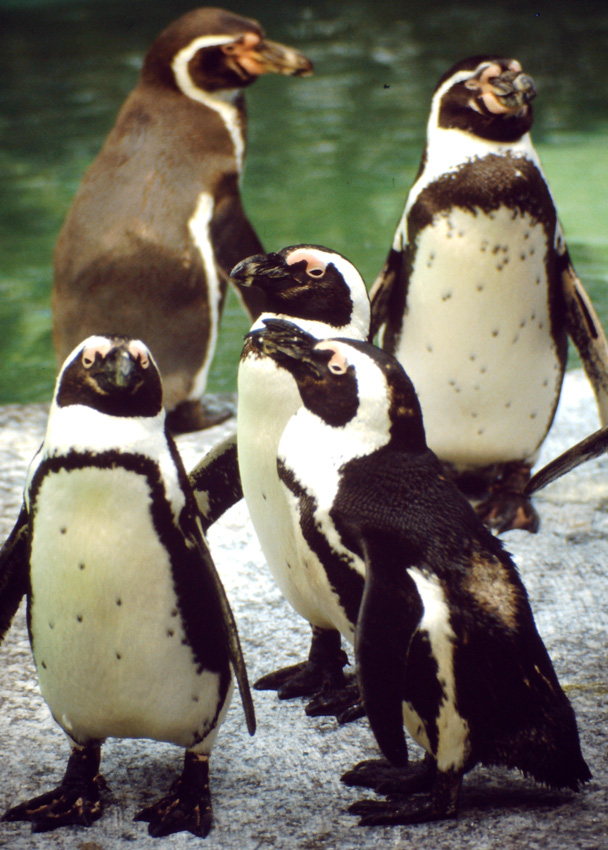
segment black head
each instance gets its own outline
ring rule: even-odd
[[[195,99],[198,90],[207,93],[222,90],[234,90],[248,86],[261,75],[267,73],[278,73],[286,75],[307,75],[312,73],[312,63],[302,54],[286,46],[267,40],[259,23],[221,9],[208,7],[192,10],[173,22],[159,35],[146,55],[141,78],[149,84],[170,86]]]
[[[532,78],[524,73],[519,62],[513,59],[485,55],[472,57],[458,63],[441,77],[433,97],[432,112],[436,114],[436,126],[445,129],[458,129],[488,140],[500,142],[514,142],[529,131],[532,125],[533,117],[531,103],[537,92]]]
[[[277,253],[255,255],[244,260],[232,269],[231,278],[238,286],[256,286],[265,293],[265,311],[300,319],[319,322],[354,336],[366,338],[369,330],[370,307],[366,286],[356,268],[341,254],[321,246],[309,245],[288,246]]]
[[[413,386],[402,367],[395,358],[367,342],[349,339],[333,339],[319,340],[292,323],[276,319],[265,319],[263,329],[252,331],[250,336],[254,345],[263,353],[292,374],[297,383],[304,406],[332,427],[342,427],[356,421],[361,430],[390,432],[390,444],[394,449],[423,452],[426,446],[421,409]]]
[[[101,413],[119,417],[155,417],[162,411],[162,384],[158,369],[148,349],[142,342],[121,336],[101,335],[90,337],[78,346],[66,360],[58,377],[55,394],[55,403],[60,408],[75,405],[89,406]]]

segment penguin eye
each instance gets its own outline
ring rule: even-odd
[[[333,361],[328,364],[328,367],[332,374],[338,375],[345,374],[348,368],[344,365]]]
[[[86,369],[90,369],[94,363],[94,357],[90,353],[84,352],[82,358],[82,364]]]
[[[311,268],[307,268],[307,272],[308,276],[315,278],[321,278],[324,274],[324,269],[317,267],[313,267]]]

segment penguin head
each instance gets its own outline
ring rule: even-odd
[[[162,385],[159,371],[147,347],[141,341],[113,335],[101,335],[88,337],[67,358],[58,377],[55,392],[54,403],[59,409],[75,405],[86,406],[104,414],[117,417],[156,417],[162,410]]]
[[[272,72],[287,75],[307,75],[312,73],[312,64],[304,55],[289,47],[267,40],[261,27],[257,21],[239,16],[218,8],[200,8],[188,12],[172,23],[159,35],[146,55],[142,71],[142,80],[149,85],[159,85],[175,88],[196,101],[198,92],[208,93],[224,90],[236,90],[248,86],[263,74]]]
[[[533,118],[531,103],[536,94],[535,84],[531,77],[524,73],[518,60],[485,55],[472,57],[459,62],[442,76],[434,93],[429,124],[429,132],[435,127],[460,130],[487,140],[502,142],[514,142],[530,130]]]
[[[360,340],[346,339],[331,339],[319,340],[293,323],[278,319],[264,319],[264,327],[251,332],[252,342],[263,355],[272,358],[279,366],[288,370],[296,381],[305,408],[334,428],[350,427],[359,429],[362,442],[370,442],[369,437],[374,432],[379,433],[393,449],[420,452],[427,451],[421,409],[412,383],[397,360],[372,344]]]
[[[238,286],[257,286],[265,293],[265,312],[273,313],[290,318],[328,325],[332,331],[363,339],[367,338],[369,332],[370,314],[369,298],[365,284],[357,269],[342,255],[324,247],[312,245],[297,245],[284,248],[277,253],[261,254],[249,257],[232,268],[231,277]]]

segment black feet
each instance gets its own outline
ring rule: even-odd
[[[276,690],[280,699],[289,699],[302,696],[315,696],[321,692],[327,692],[345,687],[346,681],[342,668],[348,663],[347,655],[341,648],[341,637],[338,631],[314,627],[308,660],[295,665],[277,670],[260,678],[253,686],[258,690]]]
[[[327,692],[321,691],[306,705],[305,712],[309,717],[324,716],[334,716],[341,725],[348,723],[365,716],[366,712],[363,704],[358,683],[354,676],[349,677],[344,688],[331,690]]]
[[[33,832],[49,831],[62,826],[70,825],[91,826],[102,814],[103,808],[99,792],[106,787],[103,777],[99,774],[100,754],[100,747],[81,747],[75,746],[70,756],[65,774],[58,788],[11,808],[4,815],[2,821],[31,821]]]
[[[530,478],[530,465],[521,463],[506,464],[501,477],[492,483],[489,496],[474,507],[477,514],[485,525],[499,533],[514,529],[525,530],[536,534],[540,525],[540,519],[529,497],[524,494],[524,490]]]
[[[342,781],[351,786],[373,787],[378,793],[390,795],[386,800],[365,799],[355,802],[347,809],[350,813],[360,817],[359,825],[366,826],[425,823],[456,816],[458,799],[462,776],[458,771],[437,772],[434,759],[426,757],[423,761],[406,768],[396,768],[384,760],[373,760],[360,763],[342,777]],[[430,796],[418,797],[423,792],[430,792]]]
[[[182,402],[168,412],[166,421],[168,429],[173,435],[203,430],[220,424],[235,415],[235,406],[215,403],[207,397],[204,403],[199,400]]]
[[[181,776],[173,785],[168,795],[142,810],[135,816],[135,820],[148,822],[148,833],[154,837],[159,837],[186,831],[203,838],[207,836],[212,826],[212,809],[209,785],[209,773],[208,756],[186,752],[183,772]]]

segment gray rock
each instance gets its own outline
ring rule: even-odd
[[[259,731],[252,739],[247,734],[239,701],[235,697],[210,762],[215,826],[204,845],[209,849],[362,850],[383,846],[397,850],[415,845],[418,850],[509,848],[605,850],[608,846],[608,659],[608,583],[608,459],[601,458],[575,470],[536,496],[542,524],[538,535],[510,531],[503,540],[517,562],[529,592],[537,624],[577,714],[583,750],[594,777],[582,794],[553,792],[506,770],[476,768],[465,778],[459,817],[454,821],[420,826],[364,829],[346,811],[348,804],[366,793],[341,785],[340,774],[362,758],[376,757],[378,751],[365,719],[341,728],[331,719],[307,719],[301,701],[279,702],[273,692],[254,692]],[[103,818],[90,829],[73,827],[33,836],[28,824],[0,824],[0,845],[13,849],[58,848],[65,850],[108,850],[134,845],[140,850],[167,845],[177,849],[200,845],[201,840],[185,833],[166,839],[150,839],[144,824],[131,821],[138,808],[164,794],[181,768],[182,753],[174,747],[149,741],[111,740],[104,746],[102,768],[112,793]],[[308,649],[309,629],[280,596],[266,568],[242,503],[231,510],[210,532],[209,542],[237,618],[251,681],[274,668],[301,660]],[[59,782],[67,760],[69,745],[39,695],[22,608],[0,652],[0,741],[3,757],[0,779],[0,810],[49,789]],[[42,404],[0,408],[0,539],[4,540],[17,517],[27,465],[41,441],[48,411]],[[555,424],[538,461],[542,464],[598,427],[593,397],[582,372],[570,372]],[[208,432],[180,437],[178,441],[187,468],[235,426],[230,422]]]

